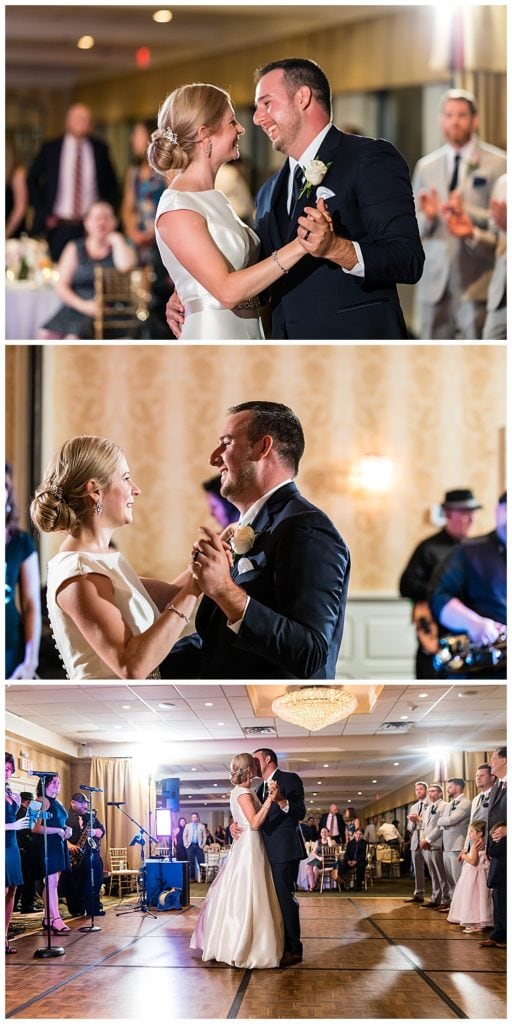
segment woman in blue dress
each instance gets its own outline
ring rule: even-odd
[[[5,885],[6,889],[5,900],[5,921],[6,925],[5,950],[6,954],[17,953],[16,948],[9,943],[7,936],[9,926],[14,906],[16,887],[23,884],[23,878],[21,870],[21,860],[16,836],[16,832],[29,827],[29,820],[27,814],[16,821],[16,817],[21,801],[20,795],[12,791],[9,785],[9,779],[16,769],[12,753],[5,752]]]
[[[31,535],[18,527],[19,517],[13,483],[13,471],[9,463],[5,463],[5,679],[32,679],[36,677],[41,631],[40,577],[37,551]]]
[[[70,932],[69,926],[65,925],[60,916],[58,902],[58,884],[61,871],[70,870],[70,858],[66,840],[72,835],[72,829],[66,826],[68,811],[56,798],[60,790],[60,779],[57,773],[41,778],[37,787],[37,797],[42,800],[44,786],[43,810],[50,813],[46,820],[47,830],[48,874],[48,896],[51,931],[58,935]],[[36,854],[39,858],[40,872],[39,877],[44,878],[44,856],[43,819],[39,817],[34,828],[36,847]],[[43,918],[43,927],[47,927],[47,921]]]

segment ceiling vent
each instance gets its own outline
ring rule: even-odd
[[[376,733],[404,733],[409,731],[412,727],[414,723],[410,722],[404,722],[401,721],[397,722],[384,722],[376,731]]]
[[[243,729],[244,736],[248,737],[267,736],[278,736],[275,727],[271,726],[254,726],[252,727],[248,727]]]

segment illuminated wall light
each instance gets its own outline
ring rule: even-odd
[[[172,12],[168,9],[160,9],[153,13],[152,18],[155,22],[162,24],[168,23],[172,20],[173,16]]]
[[[95,43],[94,37],[89,35],[85,35],[80,37],[76,44],[77,48],[81,49],[86,50],[90,49],[94,47]]]
[[[383,494],[390,490],[393,482],[394,474],[394,465],[391,459],[377,455],[365,455],[360,457],[350,473],[351,485],[356,489],[372,494]]]

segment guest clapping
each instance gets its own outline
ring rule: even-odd
[[[116,219],[112,207],[106,202],[96,202],[90,209],[84,221],[86,237],[67,243],[58,266],[59,276],[55,291],[65,304],[38,332],[38,337],[42,340],[62,338],[72,339],[93,337],[93,321],[98,311],[94,291],[95,267],[113,268],[127,272],[135,267],[136,259],[135,252],[120,232],[116,231]]]

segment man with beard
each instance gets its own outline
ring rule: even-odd
[[[301,495],[293,481],[304,449],[304,436],[300,422],[290,408],[274,402],[254,401],[231,407],[210,462],[221,473],[221,493],[239,509],[241,516],[239,527],[230,527],[234,558],[231,570],[222,538],[204,527],[193,551],[193,573],[205,593],[196,617],[197,633],[177,643],[161,668],[163,678],[335,679],[336,663],[342,637],[348,582],[350,558],[346,545],[329,518]]]

